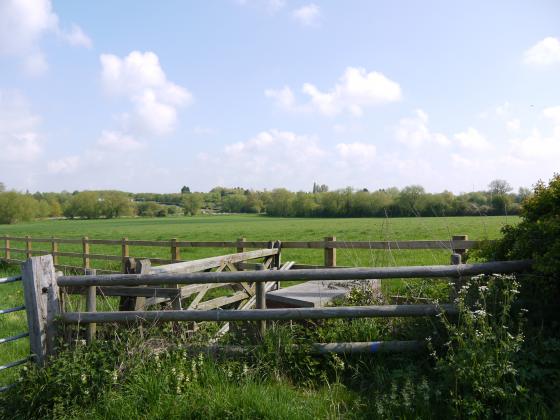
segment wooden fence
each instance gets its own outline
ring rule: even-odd
[[[345,241],[337,240],[335,236],[330,236],[321,241],[248,241],[244,238],[240,238],[235,241],[182,241],[175,238],[163,241],[119,239],[92,239],[85,237],[78,239],[19,237],[7,236],[3,237],[4,246],[1,250],[0,258],[8,262],[20,263],[33,256],[44,255],[52,255],[55,266],[60,269],[84,270],[92,268],[92,261],[109,261],[120,262],[121,270],[106,270],[97,268],[98,272],[116,273],[125,271],[128,257],[133,257],[137,260],[149,259],[152,264],[168,264],[184,261],[181,257],[181,251],[190,248],[225,248],[236,249],[239,254],[248,249],[258,249],[271,248],[273,243],[279,243],[279,249],[307,249],[324,250],[324,260],[323,265],[311,265],[295,264],[293,268],[304,268],[337,267],[337,249],[356,250],[445,250],[463,255],[466,250],[478,247],[481,241],[468,240],[468,235],[458,235],[446,240],[384,241]],[[130,247],[153,247],[166,249],[169,254],[168,259],[142,256],[132,252]],[[118,255],[110,255],[94,253],[91,248],[97,245],[108,245],[120,247],[121,251]],[[69,257],[82,260],[81,266],[59,264],[59,257]],[[68,244],[81,247],[79,252],[74,251],[70,252],[60,251],[60,246]],[[34,244],[45,245],[51,249],[34,249]],[[20,245],[14,247],[14,243]],[[21,257],[16,258],[14,254]]]
[[[404,317],[433,316],[443,312],[451,314],[457,313],[457,308],[452,304],[384,305],[345,307],[283,309],[267,309],[265,295],[267,286],[283,280],[327,280],[348,281],[357,279],[396,278],[457,278],[481,274],[503,274],[523,271],[531,267],[532,261],[513,261],[457,265],[373,268],[306,269],[284,270],[268,265],[260,264],[257,271],[207,272],[191,272],[197,264],[199,268],[206,267],[195,260],[189,263],[177,263],[164,267],[157,267],[155,272],[110,275],[56,276],[51,255],[30,258],[24,265],[23,276],[28,317],[34,324],[30,326],[30,344],[38,362],[42,363],[53,350],[53,332],[56,318],[65,324],[83,324],[147,322],[211,321],[216,322],[241,321],[258,321],[261,334],[265,333],[266,320],[287,320],[375,317]],[[66,312],[59,300],[59,289],[86,288],[92,292],[87,295],[95,300],[97,288],[113,289],[114,295],[144,297],[148,294],[157,296],[168,291],[168,284],[180,285],[175,291],[190,287],[206,289],[211,285],[237,285],[246,291],[256,305],[256,310],[241,306],[236,309],[215,310],[174,307],[170,310],[160,310],[96,311],[95,305],[89,305],[86,312]],[[354,352],[384,348],[388,351],[404,351],[419,347],[418,343],[392,342],[374,343],[316,343],[317,351]],[[278,248],[260,250],[267,259],[275,258],[279,252]],[[233,266],[232,260],[242,258],[238,253],[223,257]],[[257,255],[246,251],[244,258]]]

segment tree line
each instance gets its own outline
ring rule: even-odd
[[[412,185],[399,189],[395,187],[373,191],[349,188],[332,191],[325,185],[314,184],[311,192],[293,192],[283,188],[260,191],[238,188],[215,187],[208,192],[191,192],[189,187],[183,186],[179,193],[131,193],[119,191],[85,191],[36,193],[9,191],[0,182],[0,223],[13,223],[41,218],[84,218],[91,219],[130,216],[163,217],[182,214],[193,215],[201,213],[250,213],[284,217],[392,217],[486,215],[518,214],[521,202],[530,194],[530,189],[522,188],[513,193],[511,187],[505,180],[493,180],[487,190],[457,194],[447,191],[439,193],[428,193],[422,186]]]

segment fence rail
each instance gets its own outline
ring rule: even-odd
[[[39,238],[28,236],[10,236],[6,235],[2,238],[5,245],[0,249],[3,253],[0,258],[8,262],[15,262],[20,263],[34,255],[52,255],[56,268],[85,269],[91,268],[91,261],[120,261],[122,266],[120,271],[110,270],[102,270],[106,272],[123,272],[127,258],[133,256],[137,259],[150,259],[153,264],[169,264],[182,261],[181,256],[181,248],[235,248],[239,253],[249,249],[258,249],[269,248],[273,241],[248,241],[244,238],[240,238],[234,241],[184,241],[174,238],[167,240],[131,240],[127,238],[117,239],[63,238]],[[368,250],[446,250],[463,254],[466,250],[479,247],[483,241],[468,240],[468,235],[455,235],[451,239],[439,240],[386,241],[351,241],[337,240],[335,236],[329,236],[319,241],[287,241],[281,242],[281,249],[293,249],[324,250],[324,266],[311,265],[308,267],[337,267],[337,249]],[[130,247],[150,247],[165,248],[169,254],[169,258],[154,258],[131,254]],[[91,252],[90,245],[99,245],[120,246],[121,249],[117,256]],[[82,265],[59,264],[58,257],[82,259]],[[81,245],[81,251],[59,251],[59,244]],[[50,250],[40,249],[34,249],[33,244],[51,244]],[[25,259],[13,258],[12,254],[25,255]],[[13,247],[13,242],[25,245]],[[298,265],[298,268],[309,268],[305,265]]]
[[[24,332],[12,336],[0,338],[0,344],[2,344],[15,341],[30,336],[29,332]],[[27,357],[22,359],[5,364],[0,367],[0,371],[21,365],[27,362],[31,357]],[[21,275],[17,276],[2,278],[0,278],[0,284],[6,284],[23,280]],[[0,315],[22,311],[27,308],[23,305],[16,307],[5,309],[0,310]],[[6,391],[16,384],[10,384],[5,386],[0,386],[0,392]]]

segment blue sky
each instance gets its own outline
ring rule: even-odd
[[[172,192],[187,184],[194,190],[208,190],[215,185],[310,190],[314,181],[328,184],[332,189],[349,186],[372,189],[421,183],[428,191],[484,189],[493,178],[505,178],[517,189],[551,177],[560,162],[560,6],[557,1],[348,1],[232,0],[197,2],[0,0],[0,180],[10,188],[49,191],[110,188],[134,191]]]

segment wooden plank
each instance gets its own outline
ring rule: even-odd
[[[31,353],[35,355],[35,361],[41,366],[45,364],[47,357],[55,352],[55,338],[56,330],[54,321],[60,313],[59,293],[52,256],[46,255],[31,258],[24,263],[22,268],[25,304],[27,313],[28,328]]]
[[[206,310],[215,309],[233,303],[245,300],[251,296],[246,293],[241,292],[235,294],[231,296],[225,296],[212,299],[198,304],[197,306],[197,310]]]
[[[324,249],[327,247],[338,249],[377,249],[390,250],[431,249],[437,249],[450,250],[454,248],[476,248],[481,241],[463,240],[465,241],[437,240],[416,240],[414,241],[286,241],[282,242],[282,248],[309,249]]]
[[[239,262],[252,259],[274,255],[279,251],[275,249],[265,249],[261,250],[251,251],[243,253],[231,254],[189,261],[152,268],[152,274],[167,273],[189,273],[206,270],[207,269],[219,267],[223,264]]]
[[[61,314],[61,319],[67,323],[84,323],[95,322],[99,323],[120,322],[150,322],[159,321],[163,322],[192,321],[200,322],[205,321],[211,321],[215,322],[226,321],[293,320],[310,320],[339,318],[343,319],[352,318],[399,317],[411,317],[434,316],[444,313],[455,315],[459,312],[455,305],[446,304],[434,305],[382,305],[320,308],[268,309],[236,310],[188,310],[116,312],[99,312],[95,313],[79,312],[68,312]]]

